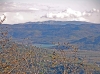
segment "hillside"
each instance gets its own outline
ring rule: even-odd
[[[21,42],[23,38],[29,38],[29,40],[33,43],[38,43],[38,44],[42,43],[51,44],[53,42],[70,42],[70,43],[78,46],[80,48],[78,49],[92,50],[90,49],[95,50],[99,50],[100,46],[100,24],[96,24],[87,22],[73,21],[46,21],[42,22],[30,22],[17,24],[9,25],[11,24],[6,24],[0,25],[0,27],[7,26],[9,30],[8,30],[11,37],[12,35],[13,39],[19,41],[17,42]]]

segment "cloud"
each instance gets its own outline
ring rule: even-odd
[[[99,9],[97,9],[93,8],[92,11],[93,12],[100,12]]]
[[[18,11],[23,12],[25,12],[36,11],[40,9],[34,7],[34,5],[30,5],[25,3],[18,3],[10,2],[6,2],[1,4],[0,2],[0,12],[20,12]]]
[[[96,13],[100,11],[97,9],[92,9],[91,13],[90,11],[84,11],[82,12],[74,10],[70,8],[66,9],[68,10],[64,10],[60,12],[54,13],[52,12],[48,13],[40,18],[44,18],[55,19],[67,19],[72,20],[83,21],[87,21],[89,20],[85,19],[85,17],[89,17],[94,13]]]
[[[82,13],[79,11],[71,10],[73,9],[69,8],[64,12],[67,14],[69,14],[69,16],[73,16],[78,17],[82,16]]]
[[[15,24],[19,23],[32,22],[37,21],[35,20],[39,18],[36,14],[28,12],[5,12],[6,16],[6,20],[2,23],[5,24]],[[2,13],[4,12],[0,12],[0,15],[4,14]]]
[[[16,12],[6,12],[4,13],[6,17],[6,20],[2,23],[5,24],[9,24],[20,23],[24,22],[24,17],[22,16],[23,15],[18,12],[14,13]],[[3,18],[1,15],[1,20]]]
[[[40,9],[34,8],[29,8],[29,10],[38,10]]]
[[[3,20],[4,18],[4,16],[2,14],[0,17],[0,20]]]
[[[24,20],[23,16],[22,16],[18,11],[14,17],[18,19],[19,20]]]
[[[50,12],[52,13],[48,13],[45,15],[41,17],[48,18],[57,18],[55,19],[59,18],[63,18],[61,19],[66,18],[78,18],[83,16],[84,15],[86,15],[85,11],[84,14],[81,13],[83,12],[72,10],[71,8],[67,8],[69,9],[56,13],[54,13]]]
[[[3,23],[11,24],[20,23],[30,22],[28,21],[32,22],[41,21],[50,20],[54,20],[58,21],[56,20],[65,21],[74,21],[72,20],[77,21],[88,21],[93,22],[98,20],[98,22],[100,22],[98,18],[99,18],[100,15],[97,16],[98,13],[99,15],[100,11],[100,10],[95,8],[93,8],[90,10],[80,11],[69,8],[66,9],[66,7],[60,7],[60,8],[55,6],[49,5],[44,5],[33,3],[30,4],[26,3],[16,3],[10,2],[6,2],[4,3],[0,3],[0,14],[1,16],[4,12],[5,13],[7,18],[6,19]]]

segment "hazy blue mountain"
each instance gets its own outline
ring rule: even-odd
[[[30,22],[18,24],[10,25],[6,24],[0,25],[0,27],[8,27],[8,30],[11,37],[12,35],[13,39],[14,39],[21,42],[23,38],[29,38],[32,43],[45,43],[49,44],[47,43],[58,42],[69,42],[76,45],[81,49],[86,49],[99,50],[100,46],[100,24],[96,24],[82,21],[46,21],[42,22]]]
[[[72,24],[76,25],[87,24],[94,24],[96,23],[92,23],[83,21],[58,21],[48,20],[50,21],[37,22],[28,22],[25,24],[34,24],[32,23],[37,24],[43,24],[56,25],[61,25]]]

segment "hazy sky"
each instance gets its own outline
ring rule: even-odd
[[[13,1],[13,2],[28,2],[29,3],[33,2],[33,3],[44,3],[44,4],[47,3],[47,4],[51,4],[54,5],[54,4],[57,4],[57,5],[67,5],[68,6],[78,7],[79,6],[81,8],[81,6],[83,7],[91,8],[91,7],[97,7],[97,8],[100,8],[100,0],[0,0],[1,1],[7,2],[7,1]],[[80,5],[82,5],[80,6]]]
[[[27,22],[32,21],[30,22],[38,21],[53,20],[70,21],[76,20],[77,21],[86,21],[91,22],[100,23],[100,0],[0,0],[0,14],[1,16],[4,12],[7,17],[7,20],[3,23],[20,23]],[[12,15],[12,19],[10,18]],[[5,2],[7,3],[4,3]],[[18,21],[15,21],[16,20]]]

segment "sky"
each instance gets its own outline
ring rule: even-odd
[[[1,19],[3,19],[3,15],[1,14],[5,14],[7,18],[6,19],[4,22],[5,25],[5,23],[8,24],[22,23],[29,22],[46,21],[48,20],[65,21],[83,21],[96,23],[100,23],[100,0],[0,0],[0,15]]]

